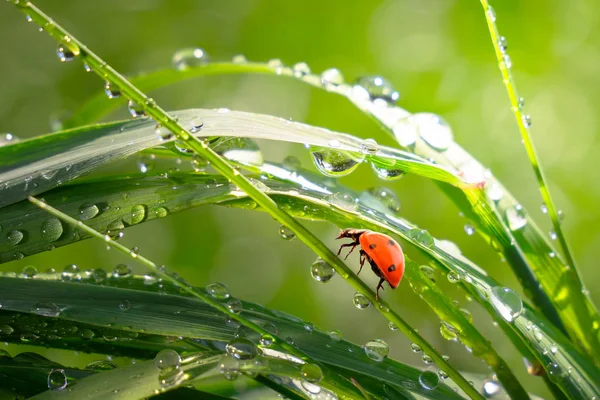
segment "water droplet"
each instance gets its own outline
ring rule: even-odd
[[[7,325],[0,325],[0,334],[5,335],[9,335],[13,333],[14,331],[14,330],[11,326]]]
[[[524,114],[523,116],[522,114],[522,119],[523,125],[527,128],[529,128],[530,127],[532,123],[532,119],[531,119],[530,115]]]
[[[242,54],[239,54],[232,57],[232,63],[237,64],[246,64],[248,61],[246,57]]]
[[[187,49],[182,49],[175,52],[172,58],[172,65],[174,69],[179,70],[184,70],[190,68],[196,67],[200,65],[206,64],[210,59],[208,55],[203,49],[199,48],[185,48]]]
[[[448,378],[449,377],[447,373],[445,371],[441,370],[439,370],[438,373],[439,378],[442,380],[444,380]]]
[[[326,196],[324,199],[326,201],[331,205],[340,209],[348,211],[355,211],[358,206],[354,198],[348,194],[340,192],[334,193]]]
[[[112,99],[117,98],[121,96],[121,92],[119,88],[113,85],[108,81],[106,81],[104,88],[105,92],[109,99]]]
[[[80,336],[82,339],[89,340],[95,337],[95,333],[91,330],[86,328],[87,329],[82,329],[80,332]]]
[[[425,230],[417,228],[412,228],[408,233],[408,237],[413,240],[425,247],[429,248],[433,248],[435,243],[433,237]]]
[[[119,305],[119,309],[122,311],[128,311],[131,307],[131,303],[127,300],[123,300]]]
[[[373,155],[376,154],[379,149],[379,145],[377,143],[374,139],[369,138],[362,141],[360,145],[360,149],[362,153],[367,154]]]
[[[123,231],[125,227],[123,221],[122,222],[121,218],[110,223],[107,228],[106,233],[112,240],[117,240],[123,237],[124,236],[124,232]]]
[[[456,341],[458,340],[459,330],[453,326],[453,325],[446,321],[441,321],[440,328],[440,332],[443,338],[450,341]]]
[[[495,11],[493,7],[488,5],[488,7],[486,13],[488,17],[491,22],[495,22],[496,20],[496,15]]]
[[[421,265],[419,268],[420,272],[427,278],[432,282],[436,283],[436,276],[435,271],[432,267],[425,265]]]
[[[518,294],[511,289],[504,287],[497,286],[492,289],[490,299],[492,305],[507,322],[511,322],[520,315],[523,309],[523,304],[521,299]]]
[[[390,321],[388,324],[388,328],[392,331],[394,331],[398,330],[398,326],[394,323]]]
[[[154,359],[154,364],[157,368],[162,370],[167,369],[178,368],[181,364],[181,358],[179,354],[175,350],[169,349],[164,349],[157,354]]]
[[[368,189],[368,193],[378,200],[390,211],[394,213],[398,213],[400,211],[401,205],[400,201],[393,191],[389,189],[381,187],[373,187],[375,188]]]
[[[421,138],[432,148],[439,151],[446,151],[453,142],[453,134],[451,129],[447,122],[438,115],[430,113],[418,113],[409,117],[412,124],[417,126],[418,132]]]
[[[476,228],[472,225],[470,224],[466,224],[464,227],[464,229],[467,234],[467,235],[471,236],[476,232]]]
[[[38,271],[34,266],[25,266],[23,269],[22,273],[25,278],[30,279],[34,278]]]
[[[497,382],[491,379],[486,379],[483,384],[483,393],[486,398],[490,398],[495,396],[497,394],[502,390],[502,386]]]
[[[283,225],[282,224],[279,228],[279,233],[282,238],[286,240],[290,240],[296,237],[295,233],[292,230],[287,227]]]
[[[526,212],[520,204],[517,204],[516,206],[508,208],[506,211],[506,217],[508,222],[509,228],[513,231],[519,230],[524,227],[527,223],[527,216]]]
[[[389,352],[389,348],[386,342],[380,339],[376,339],[368,342],[363,346],[365,353],[368,357],[374,361],[379,362],[384,361],[387,356]]]
[[[307,381],[304,380],[300,382],[302,387],[303,388],[310,393],[309,394],[314,396],[318,395],[321,391],[321,387],[319,385],[313,384]],[[308,397],[311,398],[313,397]]]
[[[356,308],[360,309],[364,309],[368,307],[371,303],[367,297],[362,294],[358,292],[356,292],[353,297],[353,303]]]
[[[321,82],[324,87],[334,87],[340,85],[344,83],[344,78],[341,72],[336,68],[331,68],[322,72],[321,77]]]
[[[541,211],[543,214],[547,214],[548,212],[548,208],[546,204],[544,203],[542,203],[540,207]]]
[[[492,183],[487,185],[486,185],[485,189],[488,196],[492,201],[497,202],[501,200],[504,196],[504,191],[501,185],[495,182]]]
[[[225,284],[218,282],[208,284],[205,288],[208,294],[209,294],[214,298],[220,300],[228,300],[231,296],[230,292],[228,288]]]
[[[123,278],[131,275],[132,274],[132,270],[129,265],[125,264],[117,264],[113,272],[113,276],[119,278]]]
[[[108,273],[104,269],[100,268],[97,268],[93,270],[92,274],[92,278],[93,278],[95,282],[100,283],[104,282],[108,277]]]
[[[422,356],[422,360],[425,364],[429,365],[433,363],[433,359],[428,355],[427,354],[423,354]]]
[[[197,154],[193,154],[191,164],[195,172],[204,172],[210,163],[205,159]]]
[[[199,116],[195,116],[190,119],[190,132],[192,133],[196,133],[200,131],[203,127],[204,125],[204,121]]]
[[[459,310],[467,320],[471,323],[473,322],[473,317],[470,311],[466,309],[463,308],[459,309]]]
[[[319,257],[311,266],[311,274],[314,279],[319,282],[324,283],[328,282],[335,274],[335,270],[330,264],[323,260]]]
[[[372,101],[379,99],[383,100],[386,104],[395,104],[400,95],[389,81],[379,76],[364,76],[359,78],[355,81],[355,85],[360,86],[365,89]]]
[[[93,218],[98,215],[99,211],[99,209],[96,204],[87,203],[83,203],[78,209],[79,215],[79,219],[83,221],[92,219]]]
[[[344,151],[335,151],[327,148],[316,147],[312,151],[313,160],[318,170],[326,176],[337,177],[345,176],[353,172],[364,159],[364,154]]]
[[[24,237],[24,233],[22,231],[18,230],[11,230],[7,235],[7,240],[13,245],[18,245],[22,241]]]
[[[141,204],[138,204],[133,206],[130,212],[130,224],[133,225],[140,223],[146,218],[147,211],[147,207],[146,206]]]
[[[63,62],[67,62],[72,61],[75,57],[75,55],[71,49],[64,44],[60,44],[57,49],[57,55],[60,61]]]
[[[550,239],[554,241],[555,240],[557,240],[557,235],[555,231],[550,231],[549,233]]]
[[[525,101],[524,97],[519,97],[518,100],[518,108],[522,111],[525,106]]]
[[[34,305],[31,310],[32,313],[37,315],[49,317],[58,317],[60,314],[60,308],[55,304],[51,302],[39,302]]]
[[[86,63],[84,63],[83,66],[85,72],[91,72],[92,70],[92,68]]]
[[[137,118],[142,117],[146,114],[143,106],[129,99],[128,104],[128,110],[130,114],[133,118]]]
[[[164,207],[157,207],[154,211],[155,216],[158,218],[163,218],[167,216],[168,214],[168,210]]]
[[[449,271],[447,275],[447,278],[449,282],[453,283],[457,283],[459,282],[461,278],[460,274],[454,271]]]
[[[303,378],[308,382],[312,383],[316,383],[320,382],[323,377],[323,374],[321,369],[318,365],[314,364],[307,363],[302,365],[301,370],[301,374]]]
[[[231,340],[226,346],[226,350],[228,354],[237,359],[242,360],[247,360],[255,358],[258,354],[258,348],[253,342],[248,339],[242,337],[238,337]]]
[[[228,311],[232,313],[237,314],[241,313],[241,312],[243,308],[241,301],[237,299],[232,299],[226,304]]]
[[[260,343],[261,346],[268,347],[272,345],[274,341],[274,339],[272,335],[268,334],[265,334],[261,336]]]
[[[438,374],[432,371],[425,371],[421,372],[418,379],[420,384],[424,389],[428,390],[432,390],[436,388],[438,386],[439,380]]]
[[[41,235],[42,239],[47,240],[45,241],[52,242],[58,240],[63,233],[63,228],[62,224],[59,219],[52,217],[42,222],[41,229]]]
[[[307,63],[303,62],[299,62],[299,63],[294,64],[292,68],[294,76],[300,78],[310,74],[311,70]]]
[[[75,264],[71,264],[64,267],[61,275],[61,279],[64,281],[77,281],[81,280],[80,270],[78,266]]]
[[[502,57],[502,63],[506,69],[511,69],[512,67],[512,60],[510,56],[506,53],[504,53]]]
[[[508,48],[508,44],[507,40],[504,36],[500,36],[498,40],[498,46],[503,53],[506,52],[507,48]]]
[[[329,332],[329,336],[331,340],[335,342],[339,342],[342,338],[342,334],[340,331],[336,330]]]
[[[47,386],[49,390],[54,391],[59,391],[65,389],[67,385],[68,381],[67,375],[63,369],[52,369],[48,375],[47,380]]]
[[[84,369],[99,372],[112,370],[117,368],[117,365],[112,362],[108,360],[98,360],[90,363],[86,365]]]

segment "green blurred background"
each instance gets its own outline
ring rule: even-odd
[[[84,1],[40,0],[35,3],[123,74],[132,74],[170,67],[172,53],[183,47],[199,46],[215,60],[227,60],[239,53],[256,62],[280,57],[287,65],[305,60],[315,72],[337,66],[349,81],[366,74],[379,74],[389,79],[401,94],[399,104],[407,110],[437,112],[451,123],[457,141],[492,170],[548,232],[550,223],[540,210],[541,201],[504,91],[479,0],[291,1],[240,0],[200,1],[132,0]],[[558,207],[567,215],[563,224],[593,299],[600,301],[600,288],[592,284],[600,278],[595,259],[599,240],[596,224],[600,219],[598,175],[597,116],[600,89],[599,2],[580,0],[505,0],[494,3],[499,30],[507,38],[515,77],[533,121],[532,131]],[[392,331],[372,307],[359,312],[351,303],[353,291],[338,277],[324,285],[316,283],[308,272],[315,255],[298,240],[284,241],[278,236],[278,226],[267,214],[206,206],[128,229],[121,243],[139,246],[143,254],[201,286],[216,280],[227,284],[234,295],[294,314],[327,330],[339,329],[348,339],[362,343],[377,336],[389,342],[392,356],[409,363],[422,365],[401,334]],[[86,74],[79,62],[58,63],[54,41],[42,33],[9,3],[0,4],[0,38],[4,55],[0,67],[0,130],[27,138],[48,132],[52,121],[62,118],[104,85],[94,74]],[[272,114],[392,144],[373,122],[350,106],[347,101],[286,78],[259,76],[214,76],[185,82],[151,94],[166,109],[223,107]],[[510,269],[479,237],[465,234],[466,220],[429,180],[409,176],[385,186],[395,189],[402,203],[402,215],[439,237],[454,240],[469,257],[506,285],[519,289]],[[489,372],[459,344],[445,341],[439,334],[439,321],[404,283],[394,292],[386,289],[385,296],[417,328],[465,371]],[[20,271],[25,265],[57,269],[74,262],[84,269],[102,267],[110,269],[119,262],[133,263],[97,242],[89,241],[1,266],[2,270]],[[527,377],[519,356],[479,308],[443,280],[448,292],[474,314],[476,323],[538,394],[547,393],[539,379]],[[267,160],[280,161],[287,155],[295,155],[312,168],[309,154],[300,146],[261,142]],[[382,184],[366,165],[341,181],[357,191]],[[323,223],[306,223],[333,249],[337,228]],[[127,118],[124,108],[108,119]],[[375,285],[377,279],[366,272],[364,279]]]

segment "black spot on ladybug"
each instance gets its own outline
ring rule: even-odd
[[[388,268],[388,272],[392,272],[396,270],[396,266],[393,264]]]
[[[376,244],[373,243],[369,245],[369,248],[372,249],[376,248]]]
[[[395,245],[395,241],[391,239],[388,241],[388,245],[390,246],[394,246]]]

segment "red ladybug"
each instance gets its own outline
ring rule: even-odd
[[[404,254],[399,244],[387,235],[367,230],[354,229],[350,228],[342,230],[340,234],[336,239],[347,238],[351,238],[354,242],[342,244],[337,254],[339,256],[343,248],[348,247],[352,247],[344,259],[358,246],[361,246],[360,255],[360,268],[358,273],[359,275],[366,259],[370,263],[372,270],[380,279],[377,288],[376,299],[379,299],[379,288],[384,289],[382,285],[385,280],[393,290],[399,285],[404,273],[405,265]]]

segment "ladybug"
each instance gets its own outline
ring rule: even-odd
[[[380,278],[377,288],[376,299],[379,299],[379,288],[383,289],[383,282],[387,281],[390,287],[394,290],[398,286],[403,276],[405,267],[405,261],[403,251],[399,244],[387,235],[367,230],[354,229],[351,228],[342,230],[336,239],[351,238],[354,242],[342,244],[337,254],[339,256],[343,248],[347,247],[351,247],[345,259],[352,253],[357,246],[361,246],[360,253],[360,268],[357,275],[360,274],[366,260],[370,263],[372,271]]]

